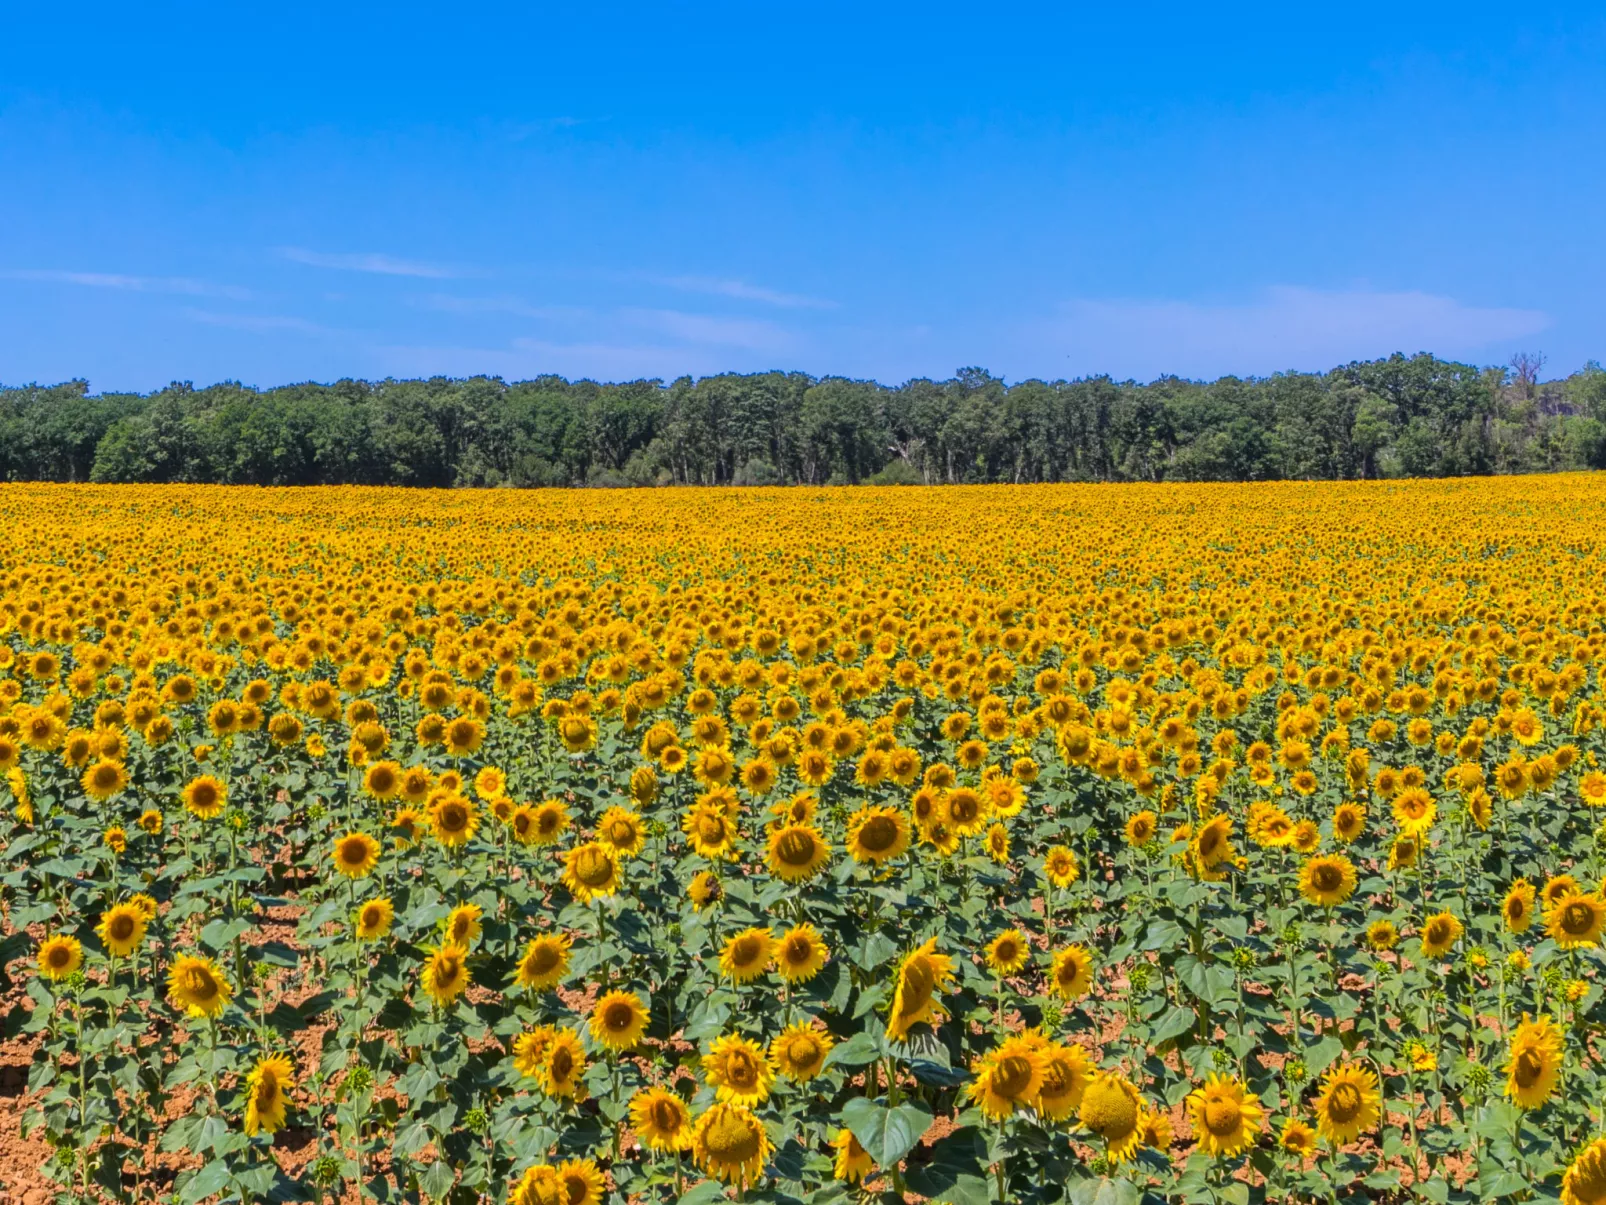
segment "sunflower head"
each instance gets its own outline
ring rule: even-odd
[[[745,1107],[728,1103],[717,1103],[704,1112],[697,1120],[693,1137],[693,1157],[699,1168],[707,1174],[728,1183],[753,1184],[761,1175],[773,1148],[763,1123]]]
[[[593,1039],[606,1048],[618,1052],[631,1049],[640,1041],[648,1019],[648,1010],[638,995],[631,991],[615,990],[607,993],[598,1000],[591,1015],[589,1026]]]
[[[824,1068],[825,1061],[834,1045],[834,1040],[825,1030],[809,1021],[788,1026],[770,1045],[770,1056],[772,1063],[782,1076],[796,1082],[804,1082],[817,1076]]]
[[[1261,1126],[1264,1115],[1257,1095],[1248,1092],[1243,1084],[1235,1078],[1212,1073],[1204,1086],[1190,1094],[1187,1102],[1191,1120],[1200,1145],[1209,1154],[1227,1157],[1233,1156],[1252,1143]]]
[[[335,840],[332,852],[332,861],[337,872],[346,877],[355,879],[367,876],[378,863],[380,851],[379,842],[370,835],[360,832],[351,832]]]

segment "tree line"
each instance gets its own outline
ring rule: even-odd
[[[550,376],[511,383],[488,377],[306,383],[259,390],[229,381],[202,388],[179,382],[149,394],[90,392],[87,381],[0,388],[0,480],[523,487],[766,484],[909,484],[1065,481],[1335,479],[1535,472],[1606,467],[1606,372],[1595,362],[1561,380],[1540,381],[1543,357],[1520,355],[1504,367],[1476,367],[1423,354],[1349,363],[1330,371],[1197,381],[1167,376],[1145,384],[1098,377],[1008,384],[980,368],[964,368],[949,380],[914,379],[892,388],[872,381],[771,372],[605,384]]]

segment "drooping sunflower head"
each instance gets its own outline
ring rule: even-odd
[[[575,1099],[582,1098],[585,1090],[582,1078],[585,1072],[587,1061],[579,1036],[574,1030],[560,1029],[553,1035],[547,1047],[541,1068],[540,1081],[542,1089],[548,1096]]]
[[[936,953],[936,939],[932,937],[902,960],[896,978],[894,995],[887,1026],[887,1036],[894,1040],[903,1040],[915,1024],[935,1021],[939,1013],[938,998],[954,977],[954,964],[951,957]]]
[[[1315,1154],[1318,1148],[1318,1136],[1316,1130],[1303,1120],[1292,1117],[1286,1120],[1278,1138],[1278,1145],[1284,1151],[1302,1159]]]
[[[873,1159],[849,1129],[842,1127],[831,1141],[836,1153],[833,1162],[833,1175],[836,1180],[848,1183],[861,1183],[874,1168]]]
[[[247,1135],[276,1132],[285,1125],[288,1095],[293,1088],[294,1066],[290,1059],[283,1055],[269,1055],[260,1059],[248,1075],[246,1083],[246,1112],[244,1120],[244,1130]]]
[[[1204,1086],[1189,1095],[1188,1104],[1190,1118],[1200,1145],[1208,1154],[1230,1158],[1252,1143],[1261,1126],[1264,1115],[1257,1095],[1248,1092],[1243,1084],[1235,1078],[1213,1073],[1208,1077]]]

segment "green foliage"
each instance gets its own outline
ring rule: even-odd
[[[894,388],[867,381],[777,372],[607,384],[549,376],[512,384],[490,377],[295,385],[259,391],[229,381],[200,390],[181,382],[150,395],[90,395],[84,381],[0,390],[0,479],[121,482],[209,482],[243,484],[388,484],[426,487],[877,484],[1057,481],[1335,479],[1554,471],[1606,467],[1606,372],[1593,362],[1567,380],[1543,384],[1426,355],[1398,355],[1318,373],[1199,382],[1166,376],[1146,385],[1103,378],[1006,383],[979,368],[965,368],[949,381],[915,379]]]

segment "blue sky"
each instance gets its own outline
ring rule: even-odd
[[[88,378],[95,389],[152,389],[174,379],[270,384],[347,376],[549,372],[613,379],[783,367],[896,381],[978,364],[1006,377],[1262,374],[1422,348],[1482,363],[1540,349],[1553,376],[1606,356],[1606,12],[1597,5],[876,5],[788,5],[5,5],[0,107],[0,383]]]

